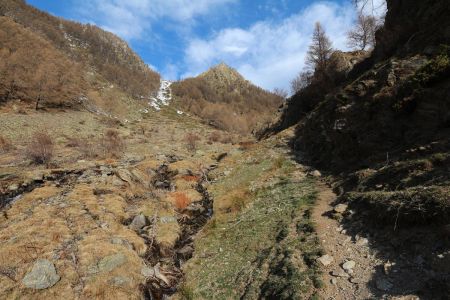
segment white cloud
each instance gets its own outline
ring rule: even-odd
[[[304,58],[310,42],[315,21],[321,22],[336,49],[346,49],[346,33],[352,26],[355,15],[355,9],[349,2],[341,5],[330,2],[319,2],[311,5],[301,11],[278,23],[267,21],[256,23],[247,29],[237,28],[227,28],[222,30],[208,39],[195,39],[190,42],[185,52],[184,64],[188,71],[182,77],[197,75],[218,62],[223,61],[234,67],[248,79],[260,86],[270,90],[276,87],[289,89],[289,81],[304,67]]]
[[[185,26],[190,26],[196,17],[208,14],[222,5],[234,2],[237,0],[198,0],[194,1],[188,0],[90,0],[83,0],[78,3],[79,9],[87,20],[92,20],[104,29],[115,33],[125,39],[129,40],[142,38],[151,27],[152,23],[162,20],[179,23]]]

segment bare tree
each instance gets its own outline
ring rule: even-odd
[[[311,82],[313,75],[314,74],[310,71],[305,70],[307,71],[302,71],[298,73],[298,74],[291,82],[291,92],[294,94],[298,93],[301,90],[308,86]]]
[[[288,93],[285,89],[281,88],[274,88],[273,92],[272,93],[284,99],[286,99],[288,97]]]
[[[355,28],[351,30],[347,33],[347,40],[348,46],[356,49],[363,50],[367,48],[373,48],[375,45],[375,33],[377,29],[377,19],[373,16],[365,15],[360,12],[358,16],[357,22]]]
[[[315,27],[313,34],[312,43],[309,47],[307,54],[306,61],[306,65],[312,69],[319,74],[324,72],[327,66],[330,57],[333,51],[331,42],[320,23],[321,22],[316,22]]]

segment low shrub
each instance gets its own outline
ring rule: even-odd
[[[177,209],[182,210],[186,208],[190,203],[189,199],[185,194],[180,192],[176,192],[174,195],[175,202],[174,204]]]
[[[197,135],[193,133],[188,133],[187,135],[186,133],[185,140],[187,149],[191,151],[195,151],[197,148],[197,144],[199,140],[200,142],[200,137]]]
[[[104,156],[105,157],[120,158],[123,154],[125,150],[125,144],[118,131],[113,129],[109,129],[103,134],[105,135],[101,138],[100,145],[101,149]]]
[[[27,158],[33,162],[37,164],[48,164],[52,158],[54,153],[54,143],[52,139],[48,133],[44,132],[35,132],[32,136],[30,142],[27,147],[25,153]]]
[[[13,146],[10,140],[1,135],[0,136],[0,152],[8,152],[13,149]]]
[[[220,141],[221,137],[221,136],[220,132],[216,131],[215,131],[209,135],[208,140],[208,141],[212,143],[216,143]]]

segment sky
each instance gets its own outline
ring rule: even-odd
[[[177,80],[197,75],[222,61],[238,70],[243,76],[257,85],[268,90],[279,88],[289,90],[290,81],[303,69],[306,52],[310,43],[315,21],[321,22],[332,42],[335,49],[349,50],[346,45],[346,34],[352,27],[356,18],[356,10],[350,0],[319,1],[305,0],[67,0],[63,1],[47,0],[27,0],[29,4],[57,16],[83,23],[90,23],[112,32],[127,41],[133,50],[138,53],[147,64],[168,80]],[[375,8],[382,6],[383,0],[375,0]]]

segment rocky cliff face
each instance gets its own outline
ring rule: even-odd
[[[370,213],[375,220],[399,221],[403,224],[447,223],[450,215],[449,191],[450,149],[450,62],[448,6],[446,1],[389,1],[385,27],[377,33],[377,45],[371,56],[355,65],[344,80],[338,81],[334,87],[313,92],[313,87],[308,88],[293,97],[275,128],[279,130],[297,123],[296,138],[291,142],[294,148],[301,151],[314,164],[335,174],[340,174],[344,180],[336,185],[342,199],[361,204],[365,212]]]
[[[443,0],[414,0],[410,1],[406,0],[397,0],[399,1],[387,0],[388,12],[384,26],[377,34],[377,45],[373,55],[376,60],[385,59],[393,55],[407,55],[413,53],[435,54],[439,51],[437,45],[450,43],[450,20],[448,17],[450,14],[450,8],[447,1]]]

